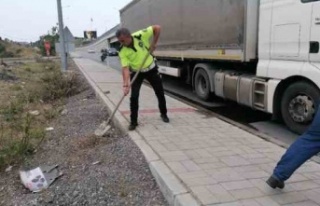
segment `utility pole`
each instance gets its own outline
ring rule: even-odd
[[[64,73],[67,69],[67,56],[65,42],[64,28],[63,21],[63,14],[62,9],[61,0],[57,0],[58,17],[59,23],[59,38],[61,50],[61,60],[62,70]]]

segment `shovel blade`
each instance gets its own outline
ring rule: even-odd
[[[106,123],[108,122],[104,122],[96,129],[95,134],[97,137],[102,137],[106,135],[107,133],[111,128],[111,126]]]

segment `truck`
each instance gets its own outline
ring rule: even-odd
[[[160,25],[162,29],[160,40],[154,54],[159,66],[159,71],[163,74],[181,78],[187,83],[192,85],[197,96],[204,100],[209,100],[212,94],[219,97],[271,114],[276,119],[283,121],[291,131],[301,134],[307,129],[314,117],[320,102],[320,55],[319,51],[320,33],[320,0],[134,0],[120,10],[121,26],[134,31],[153,25]]]

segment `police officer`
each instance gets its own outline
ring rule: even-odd
[[[129,92],[130,78],[132,79],[138,70],[141,69],[139,74],[136,80],[131,86],[132,91],[131,92],[130,104],[131,114],[131,123],[128,130],[135,130],[138,125],[138,120],[139,98],[140,89],[144,79],[145,79],[151,84],[158,99],[159,104],[159,108],[161,115],[162,120],[166,123],[169,123],[169,119],[167,115],[166,99],[165,98],[164,91],[161,78],[156,64],[152,54],[155,49],[160,35],[161,27],[157,25],[154,25],[140,31],[138,31],[132,34],[127,28],[121,28],[116,32],[116,36],[121,44],[119,55],[121,62],[123,74],[123,89],[124,95],[128,95]],[[148,56],[144,66],[140,68],[147,54]],[[153,37],[152,43],[150,45],[150,39]]]

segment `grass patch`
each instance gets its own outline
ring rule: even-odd
[[[25,46],[17,44],[17,43],[2,41],[0,39],[0,58],[5,58],[16,57],[20,58],[21,57],[31,58],[39,56],[38,52],[33,48],[29,46]]]
[[[62,73],[58,63],[53,61],[45,61],[41,60],[33,63],[29,63],[15,66],[11,72],[18,79],[15,81],[0,81],[1,94],[0,97],[0,169],[24,160],[26,156],[33,154],[45,138],[45,129],[53,119],[59,116],[61,108],[65,99],[82,91],[82,87],[77,74],[73,73]],[[30,115],[30,112],[36,110],[41,113],[37,116]]]

